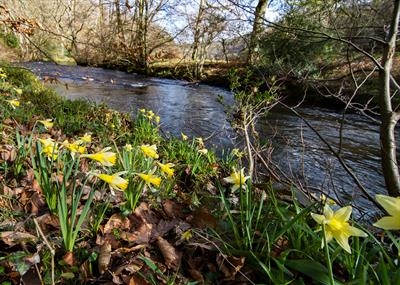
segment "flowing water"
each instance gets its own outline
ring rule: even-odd
[[[113,109],[134,114],[141,108],[151,109],[161,117],[161,128],[167,135],[180,136],[181,132],[193,137],[208,138],[208,146],[218,150],[233,148],[235,134],[229,124],[223,106],[219,103],[220,99],[228,106],[234,103],[232,94],[224,89],[200,84],[193,84],[183,81],[146,77],[136,74],[91,67],[69,66],[59,66],[49,63],[36,62],[23,64],[41,77],[56,77],[59,82],[51,85],[59,94],[69,99],[84,98],[97,103],[104,103]],[[343,168],[324,142],[305,123],[303,119],[283,107],[272,110],[266,120],[260,122],[259,126],[261,137],[266,140],[270,140],[273,149],[272,158],[282,171],[301,182],[305,186],[324,190],[336,195],[337,199],[343,202],[353,201],[362,209],[373,209],[370,202],[365,199],[354,181]],[[380,168],[378,125],[357,114],[348,114],[342,121],[342,114],[328,109],[316,108],[301,108],[297,110],[320,134],[336,151],[340,150],[342,157],[370,194],[385,193],[384,183]],[[339,128],[343,122],[343,127],[341,144]],[[360,214],[368,214],[368,211],[361,211]]]

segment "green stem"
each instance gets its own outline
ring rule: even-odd
[[[332,264],[330,256],[329,249],[326,238],[325,226],[324,223],[322,226],[323,230],[323,239],[325,252],[327,264],[328,271],[330,282],[331,285],[335,285],[334,277],[333,276]]]

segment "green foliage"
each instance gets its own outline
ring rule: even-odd
[[[289,22],[284,24],[294,28],[286,30],[273,30],[265,35],[261,41],[260,46],[260,53],[263,55],[261,63],[263,69],[268,70],[269,74],[283,75],[288,74],[300,78],[306,75],[308,76],[316,74],[320,71],[320,65],[326,61],[331,61],[338,51],[336,43],[318,36],[313,36],[312,32],[295,30],[298,28],[305,29],[312,31],[318,28],[317,23],[309,20],[305,17],[301,15],[294,15],[292,19],[285,19]]]
[[[19,47],[19,41],[15,34],[10,32],[6,33],[0,31],[0,39],[4,41],[4,42],[8,47],[15,48]]]

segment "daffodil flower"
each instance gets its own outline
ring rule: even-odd
[[[188,138],[188,136],[181,132],[181,136],[183,141],[186,141]]]
[[[200,148],[204,148],[204,142],[202,138],[200,137],[196,138],[195,140],[197,143],[199,147]]]
[[[100,151],[100,152],[92,154],[82,154],[81,157],[85,157],[96,161],[100,163],[105,166],[113,166],[116,162],[116,153],[107,151],[111,149],[111,147],[107,147]]]
[[[154,159],[158,159],[159,155],[157,153],[157,149],[156,145],[150,145],[147,144],[140,146],[141,151],[147,156],[152,158]]]
[[[203,149],[199,149],[198,152],[201,154],[206,155],[208,152],[209,151],[205,148],[201,148]]]
[[[236,171],[236,169],[233,169],[233,171],[229,177],[223,178],[224,181],[228,183],[233,184],[232,189],[232,191],[236,191],[238,188],[242,188],[245,189],[245,184],[248,178],[249,180],[250,176],[245,176],[244,173],[244,169],[243,167],[240,171]]]
[[[122,191],[126,190],[127,186],[128,186],[129,180],[119,177],[123,174],[127,172],[124,171],[123,172],[119,172],[112,175],[106,174],[93,174],[102,180],[109,184],[109,185],[112,189]]]
[[[46,154],[47,157],[52,160],[56,160],[58,156],[58,147],[57,143],[52,140],[51,138],[46,138],[48,139],[39,139],[42,145],[42,153]]]
[[[146,182],[149,186],[153,185],[157,187],[159,187],[161,183],[161,178],[157,176],[152,174],[138,173],[137,175]]]
[[[80,141],[84,142],[85,143],[90,143],[92,140],[91,135],[86,133],[85,132],[84,136],[80,137]]]
[[[54,123],[53,124],[52,119],[48,119],[44,120],[38,120],[38,122],[42,124],[46,129],[51,129],[53,127]]]
[[[134,149],[133,148],[131,144],[127,144],[124,146],[124,150],[128,152],[130,152]]]
[[[160,122],[160,116],[155,116],[155,121],[158,125]]]
[[[382,218],[372,225],[387,230],[400,230],[400,196],[396,198],[397,197],[392,197],[384,195],[376,195],[376,199],[379,204],[383,207],[390,216],[386,216]]]
[[[162,172],[166,174],[168,178],[169,177],[170,178],[174,176],[174,171],[173,167],[176,166],[172,163],[169,163],[163,164],[159,162],[156,163],[159,165],[159,166]]]
[[[51,145],[55,143],[53,139],[51,138],[48,138],[44,139],[39,139],[39,140],[44,147],[49,146],[47,145]]]
[[[348,221],[350,217],[352,211],[352,207],[350,206],[343,207],[334,212],[333,211],[328,204],[325,204],[324,209],[323,215],[311,213],[312,218],[319,224],[324,225],[326,241],[327,244],[334,238],[338,243],[346,252],[351,253],[351,249],[349,245],[348,240],[350,236],[355,236],[366,237],[367,235],[365,232],[350,225]],[[324,241],[322,241],[322,248],[325,246]]]
[[[147,111],[147,118],[150,120],[152,120],[155,114],[154,113],[152,110],[148,110],[150,111]]]
[[[66,140],[61,144],[64,146],[73,154],[75,153],[79,153],[81,154],[85,153],[86,149],[86,147],[81,145],[81,141],[79,140],[72,143],[68,143],[70,142],[67,140]]]
[[[6,102],[8,102],[11,106],[14,110],[15,108],[20,106],[20,101],[16,100],[12,99],[14,100],[6,100]]]

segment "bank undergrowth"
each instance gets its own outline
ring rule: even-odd
[[[95,106],[84,101],[68,101],[47,90],[28,70],[2,65],[0,72],[1,103],[0,108],[0,176],[1,180],[0,211],[0,284],[15,284],[34,280],[46,284],[98,284],[103,283],[132,284],[397,284],[400,279],[400,271],[398,263],[400,199],[379,196],[378,201],[387,211],[389,215],[374,225],[359,225],[350,219],[351,206],[339,208],[323,197],[312,200],[309,206],[302,205],[297,201],[294,188],[290,200],[282,198],[281,194],[273,189],[272,183],[255,184],[247,174],[241,150],[236,150],[219,158],[206,147],[202,138],[163,138],[159,131],[160,118],[150,110],[138,110],[135,118],[109,109],[105,106]],[[383,232],[379,228],[395,230]]]

